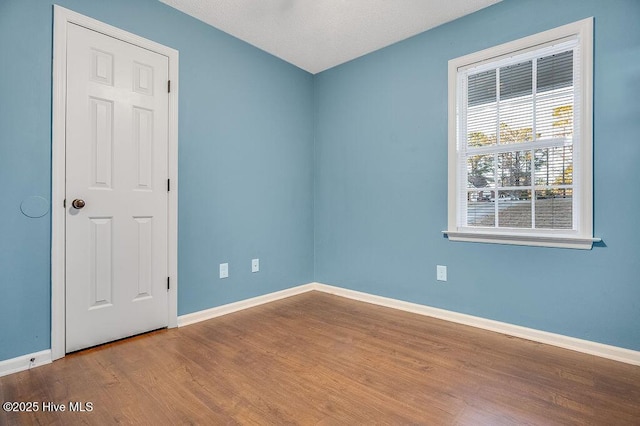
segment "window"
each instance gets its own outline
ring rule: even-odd
[[[585,20],[449,61],[449,213],[447,234],[450,240],[500,243],[590,249],[593,242],[592,217],[592,19]]]

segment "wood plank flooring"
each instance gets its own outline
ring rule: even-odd
[[[158,331],[73,354],[50,365],[0,378],[0,401],[40,402],[39,413],[0,413],[1,425],[146,424],[257,424],[348,425],[367,424],[486,425],[559,424],[640,425],[640,368],[617,362],[431,318],[315,292],[310,292],[182,328]],[[68,412],[68,402],[92,402],[92,412]],[[44,401],[67,405],[66,412],[42,412]]]

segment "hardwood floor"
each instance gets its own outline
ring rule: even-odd
[[[434,425],[571,424],[640,425],[640,368],[617,362],[431,318],[315,292],[311,292],[182,328],[159,331],[73,354],[50,365],[0,378],[0,401],[39,402],[38,413],[0,413],[0,424],[156,424],[423,424]],[[69,412],[69,402],[92,402],[92,412]],[[66,412],[42,412],[44,402],[66,405]]]

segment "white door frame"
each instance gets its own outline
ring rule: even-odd
[[[53,360],[65,357],[65,314],[66,310],[65,299],[65,241],[66,231],[65,227],[66,211],[63,205],[65,197],[66,173],[66,139],[66,81],[67,53],[66,49],[67,29],[69,24],[76,24],[168,57],[170,87],[168,117],[168,169],[171,186],[168,202],[168,272],[170,280],[170,287],[168,295],[168,324],[170,328],[177,327],[177,246],[178,154],[178,51],[77,13],[54,4],[53,65],[52,146],[52,237],[51,260],[51,351]]]

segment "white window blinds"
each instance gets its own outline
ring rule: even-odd
[[[572,231],[578,229],[579,190],[580,86],[580,45],[575,37],[458,69],[457,80],[457,95],[458,200],[457,223],[458,229],[513,230],[523,231],[550,230]]]

